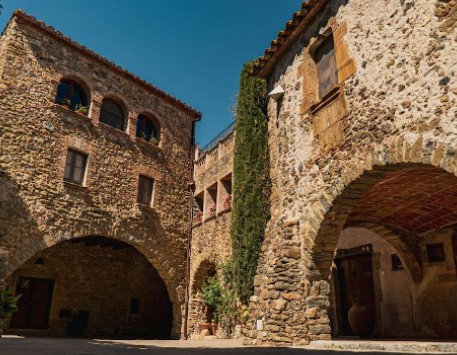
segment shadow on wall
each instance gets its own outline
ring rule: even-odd
[[[6,278],[14,269],[13,265],[20,265],[32,255],[37,252],[47,247],[45,242],[43,233],[38,229],[38,224],[21,196],[18,186],[0,167],[0,258],[3,259],[0,263],[0,280]],[[46,218],[46,213],[44,210],[41,218]],[[20,238],[19,236],[27,236],[27,238]]]

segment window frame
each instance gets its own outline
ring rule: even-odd
[[[152,177],[141,174],[140,174],[138,178],[137,195],[137,203],[140,205],[151,207],[153,205],[154,189],[156,182],[156,180]],[[145,181],[151,185],[147,186],[148,190],[149,191],[143,191],[141,187],[145,187],[144,183],[141,183]],[[147,198],[145,202],[142,197],[145,195],[143,194],[147,194]]]
[[[137,118],[136,129],[136,133],[135,133],[137,138],[142,138],[147,141],[150,142],[153,137],[157,141],[157,145],[159,144],[160,140],[160,129],[156,121],[146,114],[139,114]],[[147,131],[147,125],[148,123],[152,126],[151,135],[148,137],[145,132]]]
[[[88,154],[72,148],[67,148],[67,154],[65,162],[64,171],[64,176],[63,178],[64,182],[70,183],[82,186],[85,184],[87,171],[89,156]],[[76,164],[76,160],[78,156],[83,157],[83,166],[81,167],[82,171],[82,178],[79,180],[75,179]],[[69,178],[66,177],[67,173],[67,166],[69,166]],[[68,160],[71,153],[72,155],[70,164],[68,164]]]
[[[99,121],[99,122],[112,128],[120,131],[125,132],[126,127],[126,123],[128,116],[123,108],[123,104],[122,106],[117,100],[107,97],[102,99],[102,102],[100,106]],[[122,113],[122,118],[117,117],[115,114],[103,108],[105,102],[105,105],[107,102],[111,102],[115,104],[119,108],[121,113]],[[111,119],[117,120],[121,120],[120,128],[109,123],[110,118]],[[104,115],[109,115],[104,117],[109,119],[104,121],[102,119]]]
[[[70,103],[69,107],[72,111],[76,111],[76,105],[78,105],[73,99],[73,95],[75,91],[77,92],[81,102],[80,105],[86,108],[84,113],[86,116],[88,112],[89,100],[89,96],[81,85],[75,81],[70,79],[64,78],[60,80],[56,90],[55,103],[62,105],[66,105],[62,100],[67,99]],[[59,95],[59,89],[62,84],[68,84],[69,86],[68,90],[65,96],[61,97]]]
[[[318,80],[318,87],[319,101],[324,98],[339,86],[335,44],[332,31],[327,35],[323,36],[323,38],[316,47],[313,54],[313,58],[316,65],[316,68]],[[325,81],[329,81],[328,85],[324,87],[323,85]],[[324,75],[325,71],[329,71],[329,75]],[[326,47],[329,47],[328,53]],[[320,51],[323,51],[322,56]]]
[[[446,253],[445,249],[444,242],[437,242],[433,243],[427,243],[425,248],[426,250],[427,258],[427,262],[430,264],[441,263],[446,262]]]

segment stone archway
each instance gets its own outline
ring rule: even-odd
[[[73,212],[45,207],[41,202],[30,199],[25,190],[18,185],[16,180],[0,169],[0,289],[3,281],[35,255],[60,243],[88,236],[102,236],[120,241],[132,246],[147,259],[157,272],[165,284],[170,299],[173,305],[173,321],[172,338],[179,338],[181,333],[184,298],[184,261],[172,256],[181,255],[180,247],[184,248],[184,244],[169,238],[168,234],[161,221],[160,216],[149,211],[129,212],[121,218],[115,213],[99,208],[87,206],[83,208],[75,205]]]
[[[399,249],[406,248],[402,255],[414,280],[417,329],[413,336],[449,338],[456,337],[457,309],[447,306],[457,294],[453,289],[457,289],[455,247],[453,232],[449,227],[457,222],[457,205],[453,202],[457,196],[457,179],[453,174],[429,164],[408,164],[400,163],[374,167],[373,170],[367,171],[346,186],[342,192],[335,200],[323,219],[310,252],[309,275],[310,289],[316,291],[309,295],[305,302],[308,308],[311,304],[319,323],[328,325],[329,285],[333,260],[340,235],[344,228],[362,224],[378,230],[379,235]],[[323,328],[310,328],[310,336],[321,336]],[[432,260],[430,246],[438,247],[438,260]],[[329,331],[328,326],[324,331]]]
[[[140,337],[165,339],[170,338],[173,320],[173,311],[166,287],[158,273],[146,258],[131,245],[111,238],[93,236],[64,241],[37,253],[12,273],[7,279],[7,283],[14,287],[22,296],[19,302],[19,309],[9,323],[10,331],[17,329],[43,329],[50,335],[73,336]]]
[[[208,277],[215,275],[217,271],[215,262],[205,259],[198,266],[192,276],[190,291],[189,308],[189,317],[188,321],[189,327],[188,335],[198,337],[200,332],[199,324],[209,322],[211,322],[210,316],[206,311],[205,303],[202,298],[202,290]]]

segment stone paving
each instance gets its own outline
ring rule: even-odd
[[[369,342],[363,341],[337,342],[316,342],[306,347],[282,348],[278,347],[274,348],[244,347],[241,340],[168,341],[142,340],[108,340],[64,338],[28,338],[13,336],[4,336],[0,341],[0,354],[11,355],[33,354],[44,355],[62,354],[69,355],[141,354],[174,355],[182,354],[189,355],[207,355],[212,354],[221,355],[238,354],[261,355],[265,354],[277,355],[281,354],[294,355],[304,354],[321,355],[328,355],[335,354],[339,355],[350,354],[369,354],[373,355],[386,353],[372,350],[390,350],[394,353],[431,353],[425,349],[432,350],[432,347],[420,346],[410,346],[414,344],[421,345],[442,344],[441,350],[456,354],[457,352],[448,350],[456,349],[457,343],[393,342]],[[324,349],[322,348],[333,343],[341,344],[340,348]],[[402,343],[406,345],[409,352],[400,352]],[[370,348],[369,344],[378,344],[378,347],[367,351],[361,350]],[[345,349],[344,344],[352,344],[352,350]]]

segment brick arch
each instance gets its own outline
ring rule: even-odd
[[[73,81],[79,85],[83,90],[87,98],[88,110],[89,113],[91,107],[92,101],[92,93],[93,91],[91,85],[88,83],[89,82],[78,75],[72,72],[69,73],[66,73],[61,75],[57,75],[54,87],[54,97],[57,93],[57,89],[59,85],[62,80],[69,80]]]

